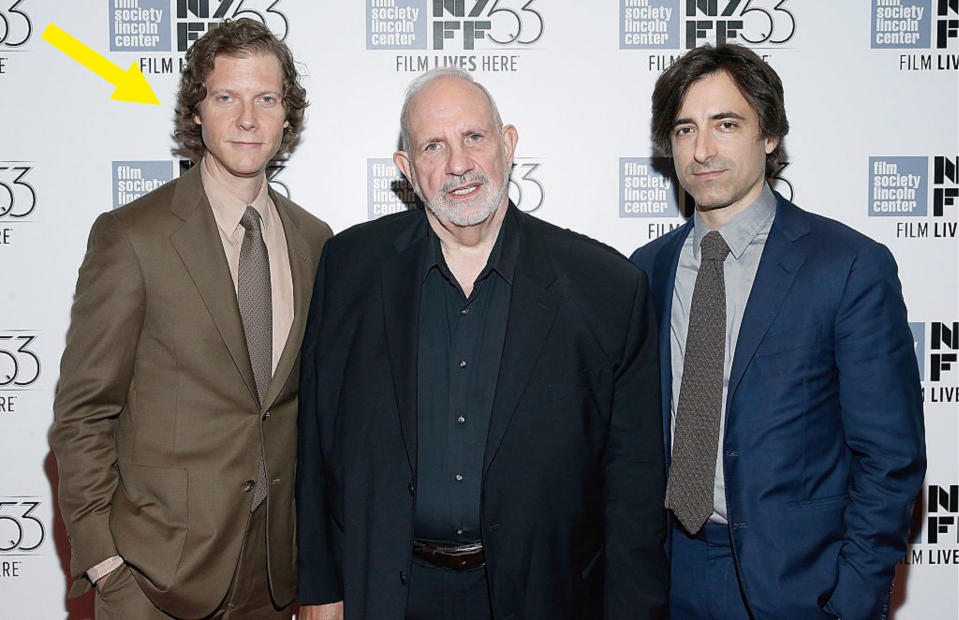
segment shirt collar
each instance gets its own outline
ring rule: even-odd
[[[518,218],[515,206],[510,202],[486,265],[477,277],[475,281],[481,281],[494,271],[508,283],[512,283],[519,252]],[[424,280],[429,273],[434,267],[439,269],[443,275],[452,281],[453,277],[449,270],[442,252],[439,238],[428,225],[428,248],[422,276]]]
[[[210,203],[217,226],[228,236],[232,236],[240,226],[240,222],[248,205],[231,193],[204,157],[199,164],[202,184],[207,197]],[[259,190],[251,205],[260,215],[262,229],[265,235],[269,225],[268,211],[269,207],[268,185],[264,174]]]
[[[738,260],[756,236],[770,225],[775,216],[776,206],[776,198],[768,184],[764,184],[761,194],[748,206],[720,228],[719,232],[729,248],[733,257]],[[698,261],[700,257],[700,246],[702,239],[710,230],[701,217],[697,209],[694,213],[694,256]]]

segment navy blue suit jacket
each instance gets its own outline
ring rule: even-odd
[[[723,448],[727,505],[736,564],[748,606],[756,618],[813,618],[840,615],[843,619],[876,618],[887,605],[896,563],[904,554],[911,507],[925,474],[925,453],[921,395],[917,364],[894,259],[885,247],[835,221],[803,211],[777,194],[777,209],[745,310],[730,374]],[[649,275],[660,331],[664,439],[668,459],[670,443],[670,318],[675,276],[681,247],[693,227],[692,221],[637,250],[631,259]]]

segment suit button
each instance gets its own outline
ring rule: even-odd
[[[252,480],[247,480],[244,484],[243,488],[244,492],[251,492],[254,488],[256,483]]]

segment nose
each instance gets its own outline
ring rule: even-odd
[[[257,124],[254,104],[248,103],[243,103],[240,108],[237,120],[237,125],[244,130],[252,130],[256,128]]]
[[[716,146],[714,136],[708,131],[698,131],[696,134],[694,157],[697,162],[704,163],[716,154]]]
[[[452,144],[449,150],[449,156],[446,163],[446,170],[447,174],[457,176],[463,176],[472,169],[473,165],[472,161],[465,147],[461,144]]]

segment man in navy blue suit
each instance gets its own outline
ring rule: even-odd
[[[671,615],[675,618],[880,618],[886,612],[896,563],[904,554],[911,506],[924,477],[925,455],[919,376],[895,262],[887,248],[835,221],[800,210],[766,184],[780,164],[782,139],[788,131],[781,80],[765,62],[744,47],[725,45],[692,50],[659,77],[653,95],[652,134],[657,147],[672,156],[681,186],[695,199],[695,212],[687,224],[637,250],[631,260],[649,274],[661,335],[664,436],[669,474],[665,504],[670,509]]]

